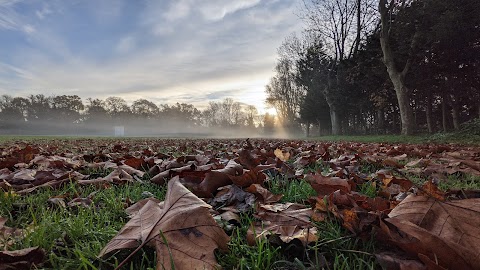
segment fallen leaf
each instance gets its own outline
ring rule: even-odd
[[[252,193],[256,196],[258,201],[262,204],[268,204],[275,203],[281,200],[281,198],[285,195],[281,194],[274,194],[267,189],[258,184],[253,184],[247,188],[246,191]]]
[[[221,188],[214,198],[209,201],[209,203],[212,207],[217,208],[221,207],[234,206],[241,213],[245,212],[249,210],[253,207],[255,200],[255,196],[252,194],[244,191],[236,185],[230,185]]]
[[[207,172],[204,179],[193,192],[198,196],[203,197],[212,197],[218,188],[232,184],[232,177],[237,176],[243,174],[243,167],[239,164],[232,160],[230,160],[227,164],[225,168],[211,171]]]
[[[5,224],[8,219],[4,217],[0,217],[0,250],[6,250],[9,246],[13,245],[16,241],[22,239],[24,230],[16,228],[12,228],[7,226],[5,226]]]
[[[382,162],[383,165],[387,167],[393,167],[399,169],[404,167],[403,165],[399,164],[396,160],[392,159],[384,159]]]
[[[241,187],[247,187],[253,184],[263,184],[267,177],[266,176],[263,172],[261,172],[253,170],[248,170],[250,171],[246,171],[241,175],[240,176],[230,175],[228,176],[232,182],[234,184]]]
[[[249,244],[255,244],[259,238],[265,238],[271,234],[278,234],[281,240],[286,243],[287,243],[295,239],[301,240],[304,245],[317,240],[316,229],[310,221],[313,211],[299,204],[291,203],[284,204],[260,205],[256,214],[255,217],[262,220],[259,222],[254,222],[247,233],[247,236]]]
[[[230,239],[216,223],[209,212],[210,206],[201,200],[188,190],[179,182],[179,177],[169,180],[166,197],[162,208],[152,200],[148,200],[145,204],[108,244],[104,247],[99,256],[103,256],[111,252],[119,249],[141,247],[152,240],[157,252],[157,269],[171,269],[172,263],[176,269],[217,269],[218,265],[213,252],[218,248],[223,251],[227,250],[227,243]],[[160,233],[162,233],[166,241],[165,243]]]
[[[255,158],[252,154],[248,149],[241,149],[237,154],[239,155],[238,160],[241,165],[250,170],[254,168],[261,163],[260,162],[256,157]]]
[[[0,251],[0,270],[15,269],[23,269],[27,270],[32,268],[34,266],[39,266],[44,260],[45,256],[45,252],[41,248],[37,247],[30,247],[32,248],[27,248],[19,250],[11,251]]]
[[[426,181],[419,190],[418,195],[423,195],[430,196],[436,199],[441,201],[445,201],[445,193],[440,190],[437,185],[436,185],[431,181]]]
[[[274,152],[274,155],[282,161],[285,162],[289,160],[290,158],[290,154],[289,152],[285,152],[277,148]]]
[[[415,254],[422,260],[421,256],[426,257],[447,269],[476,269],[480,263],[480,229],[477,224],[480,224],[480,199],[469,199],[446,202],[442,202],[431,197],[410,195],[391,211],[386,221],[411,238],[399,237],[392,242],[396,243],[407,252]]]
[[[133,157],[128,159],[123,162],[124,164],[129,166],[137,170],[139,170],[143,168],[147,168],[148,165],[146,161],[145,163],[145,160],[141,158],[135,158]]]
[[[419,261],[408,257],[402,256],[396,253],[385,252],[375,254],[375,257],[380,266],[384,269],[409,270],[427,270],[427,267]]]
[[[305,179],[312,187],[316,191],[319,196],[329,195],[337,190],[340,190],[345,193],[349,193],[351,191],[351,187],[347,180],[337,177],[326,177],[320,174],[315,174],[313,175],[306,175]]]

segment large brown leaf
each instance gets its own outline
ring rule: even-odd
[[[480,229],[478,225],[480,224],[480,199],[469,199],[447,202],[442,202],[430,197],[411,195],[390,212],[389,217],[386,221],[391,224],[410,237],[401,241],[396,240],[400,247],[411,253],[416,254],[424,263],[429,264],[429,260],[437,263],[447,269],[477,269],[480,264]]]
[[[176,269],[214,269],[218,267],[214,254],[214,249],[226,250],[229,238],[225,233],[216,223],[209,212],[210,206],[201,200],[187,189],[179,182],[179,177],[174,177],[168,184],[168,189],[165,200],[162,206],[152,200],[147,201],[121,230],[104,248],[100,253],[100,257],[117,249],[132,248],[146,244],[152,240],[157,252],[157,269],[171,269],[171,258]],[[160,235],[161,231],[167,242],[166,244]]]

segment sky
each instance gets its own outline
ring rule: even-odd
[[[300,1],[296,0],[66,0],[0,0],[0,94],[26,97],[31,94],[60,95],[78,95],[86,101],[88,97],[105,99],[110,96],[120,96],[130,103],[137,99],[145,98],[158,104],[190,103],[201,109],[210,101],[220,101],[227,97],[246,104],[255,105],[261,111],[265,109],[265,86],[273,75],[273,71],[277,57],[277,49],[290,33],[302,31],[302,24],[296,13]]]

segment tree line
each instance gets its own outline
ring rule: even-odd
[[[229,98],[219,101],[210,101],[205,109],[200,110],[193,105],[185,103],[165,104],[157,105],[153,102],[146,99],[137,99],[129,105],[123,98],[114,96],[104,99],[88,98],[85,104],[78,95],[62,95],[46,96],[42,94],[38,94],[25,97],[15,97],[3,94],[0,98],[0,132],[4,134],[73,134],[111,135],[115,126],[125,126],[127,135],[148,135],[190,133],[203,133],[210,136],[215,132],[220,135],[230,135],[226,132],[240,134],[245,133],[267,135],[273,131],[274,120],[271,115],[260,115],[256,107],[252,105],[246,105]]]
[[[371,134],[398,133],[405,134],[443,132],[459,129],[461,123],[480,117],[480,0],[305,0],[299,13],[306,26],[301,35],[293,34],[287,37],[278,49],[278,58],[274,75],[266,87],[267,103],[276,108],[280,123],[292,130],[303,128],[308,133],[325,134]],[[313,126],[318,127],[311,132]]]

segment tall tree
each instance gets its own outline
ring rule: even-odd
[[[139,100],[135,100],[131,106],[131,110],[133,113],[135,115],[145,119],[151,119],[156,117],[159,113],[159,108],[152,102],[145,99],[137,99]]]
[[[266,87],[266,91],[267,97],[266,102],[277,110],[277,118],[281,125],[288,127],[294,126],[298,117],[303,94],[303,89],[295,83],[295,76],[292,70],[293,66],[293,62],[290,59],[280,58],[275,68],[276,75],[271,78],[270,82]]]
[[[410,40],[410,47],[409,54],[402,68],[398,68],[399,64],[394,53],[394,51],[391,45],[390,34],[391,23],[390,19],[395,11],[399,9],[403,11],[406,7],[405,1],[399,6],[394,0],[387,4],[387,0],[379,0],[379,9],[381,20],[381,28],[380,41],[383,53],[383,60],[390,78],[394,86],[398,102],[400,113],[402,127],[401,128],[403,135],[412,135],[415,131],[415,125],[412,108],[410,104],[410,90],[405,83],[405,78],[409,71],[413,60],[414,52],[421,37],[420,31],[416,30]]]
[[[59,96],[54,96],[52,99],[52,115],[62,121],[67,124],[72,124],[80,119],[80,112],[84,109],[84,105],[81,99],[78,95],[61,95]]]
[[[306,94],[303,99],[300,111],[300,117],[302,121],[306,126],[307,132],[307,136],[309,136],[310,124],[318,124],[319,134],[321,134],[322,128],[324,129],[330,126],[330,108],[325,98],[325,90],[328,86],[324,75],[326,74],[324,70],[328,65],[328,58],[324,52],[321,43],[312,43],[309,47],[305,48],[301,56],[297,61],[297,69],[298,71],[296,79],[297,83],[305,89]]]
[[[89,104],[86,106],[86,110],[85,114],[86,116],[86,121],[92,123],[92,122],[99,123],[106,123],[109,117],[108,118],[108,113],[105,107],[105,103],[104,101],[100,99],[96,99],[88,98],[87,100]]]
[[[28,109],[28,121],[38,122],[43,121],[47,121],[51,119],[51,108],[52,98],[46,97],[45,95],[41,94],[37,94],[35,95],[31,95],[28,97],[30,104],[30,105]]]
[[[123,114],[128,113],[131,111],[130,110],[127,103],[123,98],[119,97],[111,96],[106,99],[104,103],[105,107],[109,114],[113,117],[121,116]]]
[[[373,0],[310,0],[304,2],[303,19],[308,23],[308,31],[315,32],[317,37],[324,47],[324,50],[330,59],[328,67],[324,69],[325,75],[326,86],[323,90],[325,98],[329,106],[332,132],[335,136],[341,132],[341,121],[340,116],[342,108],[344,94],[340,85],[344,79],[342,76],[347,73],[343,62],[352,57],[358,52],[360,45],[373,30],[375,21],[375,15],[372,4]]]
[[[193,127],[199,125],[200,111],[191,104],[181,103],[177,103],[173,105],[164,104],[160,106],[162,107],[161,111],[161,115],[167,119],[165,120],[175,123],[188,126],[189,127]]]
[[[256,119],[258,115],[258,111],[256,107],[252,105],[248,105],[245,110],[246,117],[245,121],[247,122],[245,123],[247,127],[254,128],[255,126]]]

